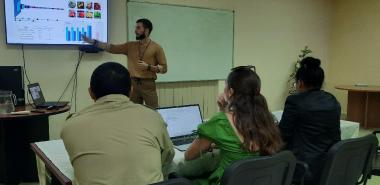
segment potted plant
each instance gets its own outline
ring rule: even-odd
[[[312,53],[312,50],[309,49],[308,46],[305,46],[305,48],[301,50],[301,54],[297,56],[299,57],[294,65],[294,67],[292,73],[289,78],[288,82],[289,86],[289,94],[293,94],[296,93],[296,74],[298,70],[301,66],[301,61],[311,53]]]

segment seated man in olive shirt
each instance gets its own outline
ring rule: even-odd
[[[157,112],[142,105],[136,104],[131,102],[128,97],[130,93],[131,85],[131,80],[128,70],[123,66],[117,63],[113,63],[109,62],[101,65],[93,72],[89,90],[90,96],[94,99],[95,103],[70,117],[67,122],[61,134],[63,140],[75,172],[75,184],[80,185],[145,185],[155,183],[164,180],[163,167],[172,161],[174,154],[173,146],[167,132],[166,125],[161,117]]]

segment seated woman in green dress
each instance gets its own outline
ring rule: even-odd
[[[272,115],[269,111],[265,97],[260,94],[261,82],[259,76],[249,66],[233,68],[231,74],[229,74],[224,92],[219,98],[218,103],[221,112],[216,114],[208,122],[201,124],[198,128],[198,138],[192,144],[185,153],[185,160],[193,160],[199,158],[204,153],[211,150],[216,146],[220,151],[220,161],[216,169],[208,178],[196,180],[196,184],[207,185],[218,185],[226,167],[239,160],[251,157],[273,154],[280,150],[283,144],[281,138],[280,132],[274,122]]]

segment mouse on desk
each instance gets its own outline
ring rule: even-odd
[[[54,106],[50,106],[45,109],[47,110],[53,110],[60,109],[58,107]]]

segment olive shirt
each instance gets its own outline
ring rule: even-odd
[[[126,43],[118,45],[111,44],[104,49],[107,51],[114,54],[123,54],[127,55],[128,59],[128,64],[127,64],[131,77],[137,78],[148,79],[152,79],[156,80],[157,78],[156,72],[145,70],[140,70],[136,68],[137,63],[141,60],[153,66],[159,65],[163,67],[161,73],[167,73],[167,62],[163,48],[158,44],[151,40],[143,43],[139,41],[126,42]]]
[[[155,111],[140,105],[132,103],[127,96],[121,95],[109,95],[99,99],[92,105],[88,107],[69,118],[61,134],[64,143],[74,169],[75,177],[75,184],[80,185],[145,185],[158,182],[164,180],[164,176],[162,170],[163,166],[169,164],[172,160],[174,156],[174,151],[172,143],[168,135],[166,125],[160,115]]]

